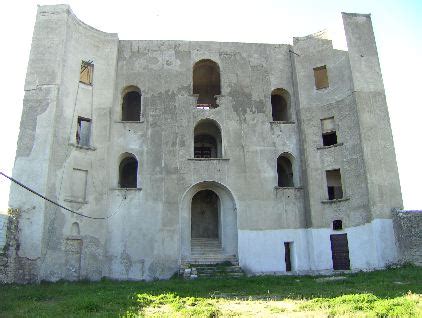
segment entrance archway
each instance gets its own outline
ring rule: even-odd
[[[201,255],[207,254],[207,248],[213,256],[218,256],[212,259],[223,261],[237,259],[238,251],[237,215],[235,199],[229,189],[223,185],[219,183],[211,181],[204,181],[196,184],[190,187],[184,194],[181,199],[180,207],[181,253],[181,259],[187,261],[194,259],[200,262],[200,257],[194,253],[201,247]]]

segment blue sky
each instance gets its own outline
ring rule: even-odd
[[[422,194],[420,188],[422,177],[422,134],[421,130],[422,106],[420,95],[422,80],[422,1],[391,1],[339,1],[271,1],[267,0],[253,1],[163,1],[76,1],[68,1],[77,17],[86,23],[103,31],[119,33],[120,39],[195,40],[277,43],[292,43],[293,36],[303,36],[327,28],[336,48],[347,49],[341,19],[341,12],[371,13],[379,54],[390,114],[405,208],[410,209],[422,209]],[[37,2],[28,0],[2,2],[0,14],[0,31],[2,46],[0,63],[3,75],[0,80],[2,96],[0,133],[1,143],[0,170],[11,174],[15,154],[22,104],[24,82],[28,60]],[[8,182],[0,178],[0,213],[7,207]],[[54,4],[54,1],[44,1],[39,4]]]

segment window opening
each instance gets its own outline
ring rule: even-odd
[[[335,124],[334,117],[329,117],[331,118],[322,119],[321,122],[322,134],[323,146],[330,146],[334,145],[338,143],[337,138],[337,136]]]
[[[289,159],[282,155],[280,155],[277,160],[277,166],[278,186],[281,187],[292,187],[294,186],[293,179],[293,174],[291,161]]]
[[[318,67],[317,67],[312,70],[314,70],[314,74],[315,84],[316,89],[321,89],[330,87],[329,86],[328,77],[326,65]]]
[[[222,158],[221,133],[219,128],[213,120],[206,119],[201,121],[194,127],[194,158]]]
[[[79,116],[77,122],[76,140],[77,144],[81,146],[88,147],[90,146],[91,123],[91,119],[82,117]]]
[[[343,228],[342,220],[334,220],[333,223],[333,230],[342,230]]]
[[[330,170],[326,171],[327,186],[328,198],[330,200],[342,199],[343,198],[343,194],[341,176],[340,169],[336,169],[334,170]]]
[[[140,90],[136,87],[132,87],[130,91],[126,92],[123,97],[122,108],[122,121],[140,121],[141,115],[141,94]]]
[[[214,108],[218,107],[217,102],[216,96],[221,94],[220,79],[220,72],[218,64],[211,60],[201,60],[196,63],[193,68],[193,94],[198,94],[197,104],[197,108],[206,109]]]
[[[81,82],[88,85],[92,85],[93,81],[93,77],[94,65],[91,60],[87,61],[83,61],[81,62],[80,77],[80,82]]]
[[[275,121],[289,121],[289,114],[288,105],[289,97],[287,91],[284,90],[279,88],[272,91],[271,95],[272,115],[272,120]]]
[[[122,188],[137,188],[137,178],[138,162],[135,157],[130,156],[123,159],[120,164],[119,169],[119,187]]]
[[[286,271],[288,272],[292,271],[291,253],[291,248],[292,242],[284,242],[285,252],[285,261]]]

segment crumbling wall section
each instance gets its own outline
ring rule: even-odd
[[[399,249],[400,260],[405,263],[412,263],[418,265],[422,265],[422,210],[414,211],[399,210],[395,209],[393,212],[393,221],[396,238]]]
[[[10,283],[14,282],[19,283],[31,283],[37,281],[37,266],[36,261],[24,257],[20,257],[18,253],[20,248],[19,237],[19,225],[20,211],[17,209],[8,209],[8,216],[2,219],[7,221],[4,223],[6,230],[6,238],[4,246],[0,251],[0,283]]]

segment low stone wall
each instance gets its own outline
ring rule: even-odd
[[[393,212],[394,229],[398,246],[400,258],[402,262],[406,263],[406,262],[418,265],[422,265],[422,210],[413,210],[415,211],[398,210],[394,209]]]

